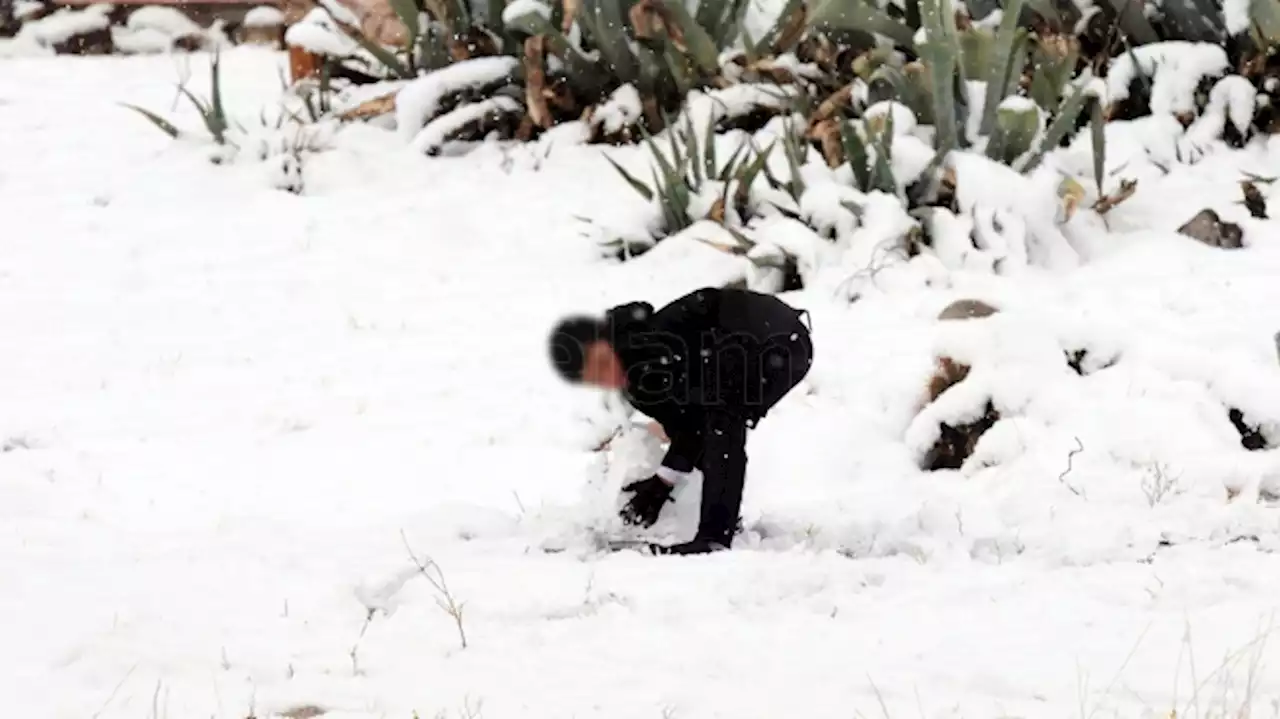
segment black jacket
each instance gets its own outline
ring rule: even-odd
[[[771,296],[743,290],[704,288],[691,293],[656,311],[650,303],[636,302],[614,307],[606,313],[606,337],[619,356],[628,376],[624,397],[634,408],[660,422],[672,441],[662,464],[683,473],[697,467],[704,471],[704,525],[706,525],[707,486],[737,485],[737,501],[728,501],[735,522],[745,469],[745,428],[752,426],[806,374],[813,359],[809,333],[800,319],[804,313]]]

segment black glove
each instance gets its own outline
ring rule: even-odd
[[[622,491],[635,493],[619,514],[628,524],[639,524],[645,527],[652,526],[658,519],[665,502],[671,501],[672,486],[657,476],[637,481],[623,487]]]

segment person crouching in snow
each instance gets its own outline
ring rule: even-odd
[[[668,547],[651,545],[652,552],[664,554],[694,554],[729,548],[738,528],[746,466],[746,432],[809,373],[814,352],[809,332],[800,319],[805,315],[775,297],[745,290],[706,288],[695,291],[657,310],[647,302],[632,302],[609,309],[602,318],[575,315],[561,321],[549,336],[553,367],[569,382],[620,391],[629,404],[661,425],[671,444],[655,475],[626,485],[622,491],[634,493],[620,514],[627,523],[652,526],[671,497],[673,486],[697,469],[703,473],[700,522],[694,540]]]

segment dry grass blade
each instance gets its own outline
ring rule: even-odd
[[[839,167],[846,160],[840,124],[839,119],[827,119],[822,121],[809,133],[810,139],[815,139],[820,142],[821,150],[828,167],[833,168]]]
[[[568,36],[576,18],[581,8],[581,0],[561,0],[562,14],[561,32]]]
[[[636,40],[645,41],[653,41],[658,33],[660,21],[652,0],[641,0],[629,8],[628,16]]]
[[[468,643],[463,622],[463,614],[464,604],[457,601],[450,591],[442,570],[429,556],[419,559],[412,549],[405,534],[401,531],[402,540],[411,560],[421,574],[436,590],[438,594],[436,598],[437,605],[454,620],[459,636],[462,649],[467,649]]]
[[[1062,205],[1064,216],[1064,221],[1069,221],[1073,216],[1076,210],[1079,206],[1084,196],[1085,191],[1082,185],[1077,181],[1069,177],[1064,177],[1061,182],[1058,188],[1058,194],[1062,201]]]
[[[707,219],[722,225],[725,225],[726,215],[726,204],[724,196],[716,199],[707,215]]]
[[[338,114],[340,120],[348,121],[373,118],[388,114],[395,111],[397,93],[392,93],[374,98],[361,103],[355,107]]]
[[[787,51],[799,42],[808,27],[809,17],[807,5],[803,2],[795,5],[789,17],[782,21],[782,28],[771,48],[767,48],[774,54],[780,54]]]
[[[816,133],[817,126],[825,121],[833,119],[842,114],[842,111],[852,107],[852,101],[853,83],[841,88],[822,101],[815,112],[811,116],[806,134],[810,139],[817,139],[818,135]]]

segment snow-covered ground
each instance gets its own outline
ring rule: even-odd
[[[930,285],[905,282],[848,306],[819,289],[787,296],[813,312],[817,358],[812,377],[752,433],[744,519],[749,531],[732,553],[684,558],[591,554],[575,529],[610,514],[616,485],[654,451],[633,431],[606,457],[589,451],[602,437],[601,397],[562,386],[547,368],[544,333],[558,315],[641,297],[659,303],[709,280],[692,261],[673,271],[658,260],[619,266],[599,260],[577,216],[626,215],[638,200],[593,147],[481,148],[464,158],[417,158],[395,133],[355,125],[305,162],[303,196],[281,192],[267,163],[210,164],[206,150],[172,141],[119,103],[134,103],[198,126],[173,89],[188,61],[196,90],[206,78],[200,57],[6,59],[0,78],[0,444],[0,695],[7,715],[30,717],[265,717],[312,704],[337,717],[1122,717],[1280,716],[1280,657],[1269,637],[1280,594],[1280,510],[1267,504],[1280,490],[1277,450],[1246,452],[1225,413],[1233,405],[1270,424],[1280,420],[1280,371],[1273,335],[1280,325],[1280,228],[1237,207],[1239,171],[1280,167],[1280,144],[1211,156],[1164,176],[1144,174],[1138,195],[1115,211],[1077,271],[1003,278],[958,272]],[[989,389],[1008,417],[981,446],[990,468],[921,474],[912,455],[928,433],[913,417],[938,348],[975,363],[972,386]],[[281,55],[241,48],[224,57],[227,103],[248,120],[277,101]],[[1246,250],[1213,250],[1171,232],[1206,205],[1245,226]],[[438,563],[462,611],[467,647],[405,547]],[[962,295],[993,300],[1003,312],[986,320],[938,325],[937,310]],[[1062,350],[1088,349],[1091,362],[1120,361],[1082,377],[1066,368]],[[691,531],[697,491],[683,490],[669,534]]]

